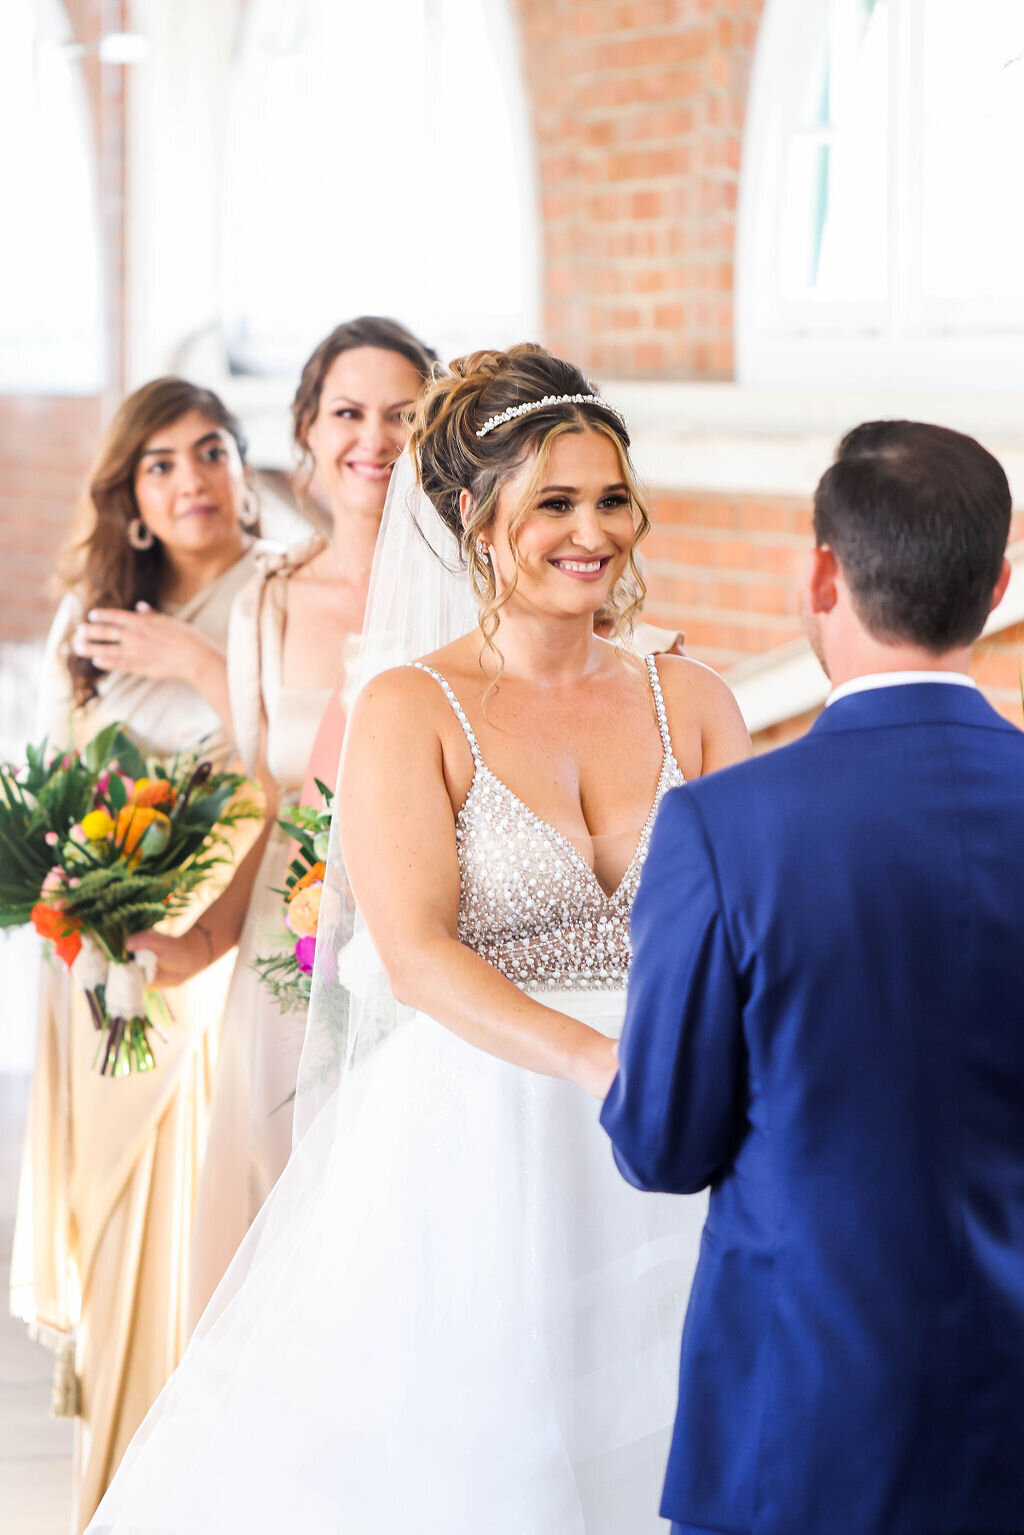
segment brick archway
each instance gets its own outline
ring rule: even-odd
[[[733,373],[733,267],[740,154],[752,57],[764,0],[517,0],[525,68],[537,145],[544,239],[545,340],[598,375],[654,379],[729,379]]]

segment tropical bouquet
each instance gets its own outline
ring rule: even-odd
[[[291,860],[283,889],[277,891],[283,898],[282,916],[286,933],[282,934],[282,948],[276,954],[255,959],[253,968],[273,995],[282,1012],[305,1011],[309,1003],[321,898],[327,860],[333,793],[317,778],[316,785],[324,800],[324,809],[301,805],[286,808],[277,823],[295,842],[295,855]]]
[[[241,793],[247,781],[242,774],[218,770],[201,749],[179,754],[169,763],[147,760],[119,722],[101,731],[82,752],[49,753],[45,745],[28,747],[23,766],[0,765],[0,928],[31,924],[48,941],[86,993],[93,1021],[100,1034],[96,1059],[100,1073],[118,1076],[154,1068],[149,1034],[170,1018],[165,1000],[149,988],[157,964],[148,950],[133,954],[126,949],[127,938],[179,914],[216,870],[234,857],[227,833],[242,820],[258,818],[261,810]]]

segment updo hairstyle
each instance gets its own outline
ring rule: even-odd
[[[301,499],[305,499],[315,470],[308,439],[310,429],[318,414],[326,376],[337,357],[346,351],[367,347],[393,352],[410,362],[425,382],[430,376],[438,355],[398,321],[386,317],[361,316],[337,326],[320,342],[304,365],[292,406],[293,440],[298,456],[296,487]]]
[[[634,509],[638,543],[650,529],[650,515],[629,455],[629,434],[621,417],[607,406],[565,402],[549,403],[495,426],[483,437],[476,435],[490,418],[516,406],[562,395],[597,395],[597,390],[577,367],[533,343],[521,343],[505,351],[481,351],[455,360],[429,384],[416,407],[410,447],[416,458],[422,488],[459,543],[470,574],[485,646],[501,658],[494,641],[500,621],[500,611],[515,590],[516,578],[499,596],[491,561],[479,553],[476,542],[493,521],[502,484],[533,454],[537,455],[533,473],[509,525],[509,543],[518,564],[516,534],[534,500],[553,443],[564,434],[588,429],[601,433],[614,444]],[[646,591],[633,548],[627,569],[611,594],[615,638],[628,640]],[[463,489],[473,498],[470,516],[464,526],[459,503]]]

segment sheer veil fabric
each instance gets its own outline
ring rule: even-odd
[[[659,1535],[658,1500],[675,1404],[679,1336],[706,1203],[640,1195],[618,1177],[592,1101],[575,1084],[520,1070],[465,1043],[431,1017],[397,1005],[349,897],[337,837],[332,831],[309,1023],[296,1108],[299,1133],[291,1159],[203,1317],[181,1366],[139,1431],[90,1529],[93,1535],[219,1535],[230,1529],[265,1535],[296,1528],[313,1535],[519,1535]],[[457,546],[418,487],[408,456],[393,477],[375,563],[359,680],[434,651],[475,626],[475,607]],[[542,1000],[615,1038],[622,1026],[622,990],[544,991]]]
[[[475,628],[476,611],[460,546],[419,486],[413,454],[407,449],[393,471],[375,554],[363,633],[354,671],[346,686],[346,695],[353,700],[361,687],[380,672],[434,652]],[[400,1016],[350,894],[335,817],[332,826],[320,911],[311,999],[298,1076],[294,1121],[294,1140],[296,1145],[339,1085],[342,1072],[369,1051],[397,1025]]]

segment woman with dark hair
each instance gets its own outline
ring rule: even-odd
[[[185,1343],[187,1253],[208,1110],[212,1053],[229,976],[225,967],[167,993],[175,1026],[152,1044],[158,1068],[145,1076],[113,1080],[94,1072],[95,1034],[82,991],[48,965],[43,972],[35,1073],[12,1268],[12,1309],[58,1350],[62,1409],[77,1416],[75,1526],[87,1524],[130,1438],[176,1364]],[[146,752],[168,757],[213,736],[229,740],[225,651],[230,604],[252,574],[251,534],[256,519],[245,467],[245,442],[237,422],[215,395],[179,378],[151,381],[125,400],[112,423],[87,485],[87,531],[70,553],[67,587],[46,648],[41,725],[52,746],[83,746],[109,722],[125,721]]]
[[[298,482],[303,495],[312,489],[329,510],[329,526],[281,554],[258,556],[259,569],[234,606],[228,650],[228,674],[236,741],[248,769],[262,784],[268,804],[265,843],[244,862],[219,900],[183,936],[141,935],[135,942],[158,953],[159,979],[193,976],[238,943],[238,961],[225,1013],[194,1236],[190,1316],[197,1320],[289,1156],[292,1137],[292,1107],[305,1015],[283,1013],[251,966],[280,943],[281,892],[292,844],[274,821],[282,806],[298,801],[316,738],[321,735],[318,772],[333,785],[341,746],[345,666],[362,627],[370,571],[393,464],[405,445],[408,416],[432,367],[433,353],[393,319],[363,317],[338,326],[315,350],[304,367],[293,405],[293,436],[300,459]]]
[[[387,666],[361,691],[348,728],[337,818],[344,858],[329,857],[324,890],[350,882],[365,924],[339,959],[352,1004],[345,1022],[348,1065],[339,1090],[306,1133],[97,1515],[93,1535],[303,1531],[305,1535],[656,1535],[661,1478],[675,1406],[678,1338],[705,1206],[641,1195],[619,1178],[598,1122],[597,1103],[612,1082],[630,958],[630,911],[660,801],[676,786],[749,755],[750,743],[730,691],[710,669],[676,656],[636,658],[624,644],[644,590],[634,555],[648,523],[623,420],[574,366],[533,345],[460,359],[424,392],[412,434],[422,493],[391,500],[367,626],[367,663]],[[333,1026],[330,991],[314,994],[310,1027]],[[594,615],[608,605],[617,642],[594,635]]]

